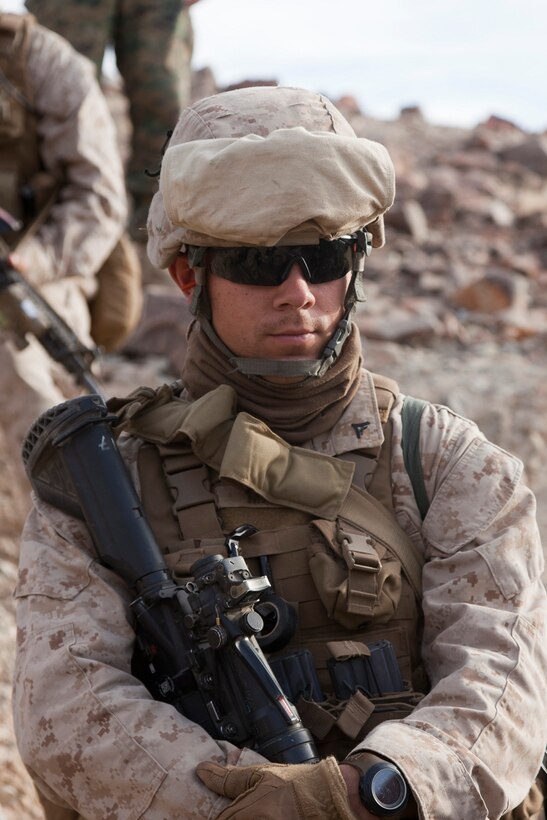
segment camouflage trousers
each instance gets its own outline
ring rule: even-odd
[[[191,73],[190,66],[193,47],[193,34],[189,12],[183,8],[183,0],[27,0],[26,5],[41,24],[61,34],[79,51],[95,63],[99,74],[107,45],[113,47],[129,104],[132,127],[131,153],[127,170],[127,187],[136,204],[147,202],[158,184],[145,174],[145,169],[153,171],[158,168],[167,131],[174,127],[181,109],[189,102]]]

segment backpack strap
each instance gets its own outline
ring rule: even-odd
[[[411,481],[415,498],[422,520],[424,520],[429,508],[430,503],[426,491],[420,449],[420,425],[423,412],[428,403],[421,399],[405,396],[401,413],[402,419],[402,448],[405,468]]]

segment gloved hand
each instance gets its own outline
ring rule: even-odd
[[[349,806],[345,782],[334,757],[329,757],[315,764],[269,764],[240,767],[234,766],[224,766],[211,762],[199,763],[195,772],[207,787],[218,794],[230,798],[234,801],[218,815],[217,820],[291,820],[306,820],[319,817],[323,820],[356,820]]]

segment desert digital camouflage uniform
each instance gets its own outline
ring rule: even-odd
[[[155,189],[154,180],[145,174],[145,169],[154,172],[158,167],[167,132],[175,126],[181,108],[189,102],[191,77],[190,63],[193,49],[193,33],[189,11],[181,0],[27,0],[26,5],[42,24],[64,36],[75,48],[94,62],[100,75],[105,49],[109,44],[113,46],[129,103],[132,128],[131,152],[126,173],[128,190],[135,202],[132,238],[146,240],[145,224],[149,201]]]
[[[128,214],[122,167],[117,147],[114,126],[103,95],[96,81],[91,63],[56,34],[34,23],[30,28],[26,66],[27,93],[34,118],[42,167],[61,183],[54,202],[36,229],[23,238],[16,250],[26,279],[38,289],[86,344],[91,344],[88,301],[97,291],[96,274],[113,249],[122,233]],[[6,441],[11,442],[19,460],[19,448],[33,418],[53,403],[62,401],[72,383],[59,366],[52,361],[38,343],[31,342],[26,349],[18,350],[4,331],[0,348],[0,390],[2,394],[2,422],[6,428]],[[0,192],[0,206],[4,200]]]
[[[32,95],[31,104],[34,110],[41,159],[45,169],[63,180],[63,187],[45,222],[17,250],[28,270],[27,279],[36,286],[73,277],[88,296],[95,290],[94,277],[97,270],[108,256],[122,232],[127,210],[119,153],[116,149],[114,125],[102,93],[94,77],[91,64],[60,37],[40,25],[33,25],[30,30],[30,38],[27,56],[27,76]]]
[[[428,405],[421,422],[421,451],[431,508],[423,526],[402,460],[400,398],[393,411],[392,472],[396,519],[425,556],[423,606],[426,616],[422,652],[432,687],[409,717],[375,727],[359,746],[385,755],[400,765],[416,795],[424,819],[495,818],[523,798],[542,757],[547,716],[543,672],[547,664],[545,591],[541,582],[543,560],[535,519],[535,499],[521,481],[521,462],[485,440],[474,424],[441,406]],[[129,591],[114,574],[98,564],[84,526],[41,501],[37,503],[24,532],[18,588],[18,650],[14,694],[15,724],[21,754],[41,792],[57,804],[68,804],[82,817],[198,818],[215,815],[226,802],[210,793],[193,773],[197,762],[208,759],[245,765],[261,759],[256,753],[213,739],[166,704],[155,702],[130,672],[134,637]],[[354,421],[363,422],[363,405],[369,409],[368,424],[359,445],[376,446],[382,435],[369,374],[363,373],[360,390],[339,425],[312,445],[330,456],[355,448]],[[134,475],[139,441],[129,438],[123,448]]]
[[[430,508],[423,521],[403,458],[402,396],[394,389],[389,426],[377,378],[362,368],[361,342],[355,324],[334,362],[319,376],[286,385],[249,378],[233,365],[239,359],[214,344],[199,308],[190,330],[180,392],[172,386],[141,390],[109,406],[125,420],[119,443],[168,566],[185,579],[196,556],[222,551],[224,536],[245,521],[257,526],[260,533],[242,541],[241,550],[255,574],[257,556],[269,555],[274,589],[298,609],[298,627],[289,648],[310,648],[326,693],[327,641],[368,642],[385,635],[397,645],[397,656],[415,698],[384,712],[372,702],[363,723],[350,715],[346,736],[319,750],[342,759],[354,750],[370,750],[395,762],[405,774],[423,818],[492,820],[523,801],[538,771],[546,743],[547,597],[541,578],[543,563],[532,492],[521,481],[522,463],[487,440],[474,424],[444,407],[427,404],[420,421],[420,456]],[[47,805],[67,809],[66,817],[189,818],[215,817],[227,804],[198,780],[196,764],[209,760],[241,766],[261,761],[256,752],[216,740],[165,703],[156,702],[131,671],[135,640],[132,590],[97,559],[87,528],[37,498],[23,535],[17,597],[18,646],[14,684],[14,718],[20,753]],[[190,230],[203,239],[217,198],[222,197],[218,231],[233,230],[267,245],[262,237],[272,228],[269,184],[284,204],[275,211],[276,225],[282,238],[312,221],[317,236],[333,235],[355,217],[358,225],[374,225],[373,244],[382,246],[381,216],[392,202],[394,175],[385,148],[356,139],[348,123],[324,97],[297,89],[245,89],[199,101],[181,116],[167,152],[149,220],[149,255],[162,268],[180,258]],[[366,514],[390,513],[391,533],[375,541],[367,522],[349,530],[382,565],[371,592],[375,608],[365,618],[349,608],[353,582],[362,577],[350,560],[338,562],[335,542],[352,524],[344,503],[354,489],[324,479],[323,466],[355,483],[364,507],[369,487],[375,503]],[[239,158],[238,174],[265,172],[258,197],[252,195],[239,212],[222,175],[233,174],[233,157]],[[346,153],[335,174],[318,175],[311,144]],[[380,448],[391,429],[369,486],[360,457]],[[263,448],[245,421],[260,419],[264,438],[275,434],[275,449]],[[415,595],[409,557],[417,552],[424,598]],[[201,198],[179,196],[177,179],[187,194],[187,159]],[[221,464],[211,455],[214,423],[229,437],[220,441]],[[211,181],[207,162],[214,151],[229,155],[225,168],[217,161]],[[216,232],[195,245],[230,244],[231,238]],[[288,453],[290,469],[277,481],[280,455]],[[375,478],[383,475],[389,491],[372,493]],[[244,161],[258,150],[263,161],[259,168]],[[306,467],[287,490],[297,463]],[[320,186],[312,197],[306,174]],[[190,431],[181,422],[187,408],[191,416]],[[219,397],[228,404],[228,416],[219,412]],[[195,222],[184,221],[193,206]]]

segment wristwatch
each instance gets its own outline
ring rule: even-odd
[[[356,756],[351,758],[346,758],[343,762],[352,765],[360,770],[359,795],[361,802],[368,812],[378,817],[391,817],[402,811],[407,805],[409,798],[409,787],[402,773],[394,763],[377,758],[375,763],[365,756],[361,757]]]

